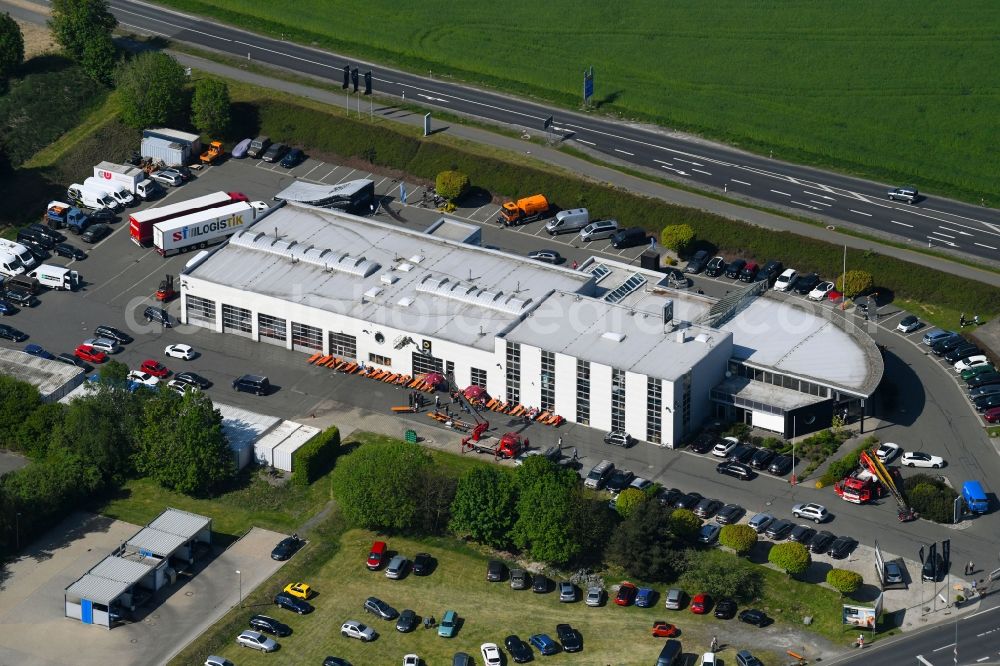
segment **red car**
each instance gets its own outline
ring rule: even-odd
[[[983,414],[987,423],[996,423],[1000,422],[1000,407],[996,407],[986,410]]]
[[[89,345],[80,345],[74,350],[74,355],[83,361],[95,363],[102,363],[107,360],[107,356],[104,352],[100,351]]]
[[[621,584],[614,600],[614,604],[622,606],[627,606],[632,605],[637,593],[637,587],[633,584],[626,581]]]
[[[710,602],[708,595],[702,593],[695,596],[691,601],[690,608],[691,612],[695,614],[704,614],[707,612]]]
[[[151,359],[147,359],[141,363],[140,370],[158,378],[163,378],[170,374],[169,369],[165,366],[157,361]]]
[[[227,192],[227,193],[233,202],[249,202],[249,198],[244,194],[240,192],[232,191],[234,192]]]
[[[668,638],[677,636],[679,634],[679,630],[672,624],[662,621],[657,621],[653,623],[652,632],[652,637],[664,637]]]
[[[375,541],[367,558],[367,565],[370,570],[378,570],[384,561],[387,550],[387,544],[383,541]]]
[[[828,292],[827,297],[831,302],[838,303],[843,299],[843,293],[835,289],[833,289]]]

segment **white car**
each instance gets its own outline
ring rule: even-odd
[[[159,379],[147,373],[137,370],[133,370],[128,373],[128,380],[134,382],[150,386],[155,386],[159,384]]]
[[[803,517],[812,520],[818,524],[826,520],[829,516],[827,509],[822,505],[814,503],[794,504],[792,511],[793,515],[798,518]]]
[[[166,347],[164,353],[166,356],[186,360],[190,360],[194,358],[196,354],[191,346],[184,344],[173,344]]]
[[[896,328],[897,331],[906,334],[918,329],[922,324],[916,316],[910,315],[900,320],[900,321]]]
[[[718,442],[713,448],[711,453],[715,456],[725,458],[729,456],[738,444],[738,439],[731,437],[727,437]]]
[[[207,656],[204,666],[234,666],[233,662],[223,657],[214,655]]]
[[[808,294],[807,299],[815,301],[822,301],[826,299],[829,292],[833,290],[835,286],[833,282],[826,281],[819,284]]]
[[[188,389],[195,394],[200,391],[199,387],[189,383],[174,379],[167,383],[168,388],[182,396]]]
[[[263,652],[271,652],[277,649],[279,643],[259,632],[251,630],[245,630],[237,637],[236,641],[240,646],[259,650]]]
[[[714,652],[708,652],[703,654],[701,666],[717,666],[717,661]]]
[[[373,640],[375,636],[374,630],[363,623],[353,620],[349,620],[341,626],[341,632],[342,636],[346,637],[359,639],[365,642]]]
[[[943,458],[922,452],[917,452],[911,451],[904,453],[901,461],[904,466],[913,467],[921,467],[938,468],[943,467],[945,463]]]
[[[481,652],[485,666],[501,666],[502,662],[502,659],[500,651],[495,643],[485,643],[481,645]]]
[[[419,666],[420,662],[419,656],[415,654],[406,654],[403,659],[403,666]]]
[[[598,607],[602,604],[604,592],[602,588],[596,586],[588,588],[587,595],[585,599],[585,605],[592,607]]]
[[[900,453],[901,447],[897,444],[888,442],[880,445],[876,451],[876,455],[882,463],[887,463],[895,458]]]
[[[788,291],[799,275],[794,269],[788,268],[778,276],[772,288],[777,291],[784,292]]]
[[[972,368],[989,364],[989,360],[985,355],[979,354],[980,355],[975,355],[959,361],[954,364],[955,371],[959,373]]]

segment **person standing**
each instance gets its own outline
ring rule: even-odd
[[[716,636],[713,636],[710,647],[710,652],[717,652],[718,650],[719,644]]]

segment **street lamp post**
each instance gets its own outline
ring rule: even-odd
[[[242,608],[242,577],[241,570],[235,570],[239,577],[239,607]]]
[[[16,550],[18,551],[20,550],[19,529],[19,520],[21,516],[21,512],[16,512]]]

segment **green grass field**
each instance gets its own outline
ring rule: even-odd
[[[257,0],[159,0],[168,5],[205,14],[255,30],[400,66],[419,73],[451,76],[577,107],[580,102],[583,69],[595,66],[595,103],[601,110],[697,132],[775,157],[833,167],[891,181],[912,181],[922,188],[995,204],[1000,197],[1000,155],[992,149],[1000,90],[995,35],[1000,33],[1000,14],[991,0],[973,0],[967,3],[832,1],[794,1],[773,5],[726,0],[717,2],[637,0],[627,3],[510,0],[503,3],[460,3],[438,0],[407,4],[384,0],[356,3],[343,0],[299,0],[294,6]]]

